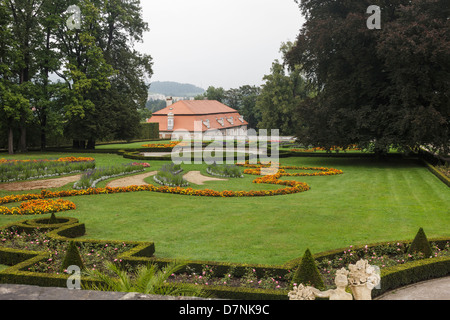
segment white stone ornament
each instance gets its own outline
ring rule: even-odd
[[[301,284],[297,286],[290,292],[288,294],[290,300],[314,300],[317,298],[329,298],[329,300],[372,300],[371,291],[380,284],[381,278],[376,267],[370,265],[367,260],[362,259],[354,264],[350,264],[348,268],[349,271],[344,268],[337,271],[335,279],[336,289],[332,289],[327,291],[321,291],[315,288]],[[347,287],[351,287],[352,295],[346,291]]]
[[[310,287],[306,287],[302,284],[298,285],[300,286],[295,286],[292,291],[288,292],[289,300],[315,300],[315,296],[312,290],[313,289],[315,288]]]
[[[375,268],[369,264],[367,260],[361,260],[355,263],[354,265],[350,263],[349,268],[350,271],[349,276],[349,286],[353,293],[355,300],[372,300],[372,296],[371,293],[373,289],[379,285],[381,279]]]

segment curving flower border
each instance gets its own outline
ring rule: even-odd
[[[285,176],[289,176],[293,177],[298,176],[326,176],[343,174],[343,171],[338,169],[322,167],[311,167],[289,166],[279,166],[277,172],[277,173],[273,175],[278,177]],[[257,164],[255,165],[246,163],[244,164],[237,164],[238,166],[247,167],[251,169],[245,169],[244,172],[246,174],[257,175],[261,175],[261,168],[271,168],[267,165]],[[285,170],[300,170],[317,171],[319,172],[305,173],[289,173]]]
[[[17,160],[13,160],[3,159],[5,158],[0,159],[0,164],[11,163],[29,163],[50,162],[94,162],[95,160],[94,158],[86,157],[63,157],[65,158],[60,158],[55,160],[51,159],[43,159]]]
[[[41,215],[49,213],[53,213],[71,210],[75,210],[76,206],[73,202],[61,199],[54,200],[48,199],[38,199],[34,200],[31,200],[24,202],[18,207],[8,208],[4,206],[0,207],[0,215]]]
[[[144,191],[204,197],[220,197],[224,198],[235,197],[259,197],[285,195],[309,191],[311,187],[306,183],[297,181],[287,180],[280,180],[281,177],[290,176],[325,176],[343,174],[343,171],[331,168],[317,167],[307,167],[281,166],[276,174],[263,176],[252,181],[256,184],[272,184],[285,186],[285,188],[274,190],[231,191],[227,190],[223,191],[217,191],[208,189],[198,190],[191,188],[174,187],[147,185],[140,186],[118,187],[92,188],[81,190],[53,191],[42,190],[40,194],[31,194],[11,195],[0,198],[0,205],[17,202],[27,201],[33,203],[32,200],[37,200],[89,195],[112,194]],[[244,170],[244,174],[257,175],[261,175],[261,168],[268,167],[261,164],[254,165],[246,163],[239,165],[250,168]],[[19,208],[10,208],[0,207],[0,213],[17,214],[21,214]],[[307,173],[287,173],[286,170],[314,170],[319,172]],[[73,210],[73,206],[68,205],[66,210]],[[47,213],[49,213],[53,211],[41,211]]]
[[[177,145],[181,143],[178,141],[174,141],[174,142],[167,144],[155,143],[157,144],[148,144],[142,145],[142,147],[147,148],[173,148],[177,146]]]

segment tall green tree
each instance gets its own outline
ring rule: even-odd
[[[136,41],[142,41],[144,32],[148,31],[148,25],[143,21],[140,0],[127,1],[119,0],[104,1],[84,0],[81,7],[82,23],[80,30],[65,30],[61,35],[62,50],[70,57],[66,66],[66,79],[70,88],[69,92],[70,101],[67,112],[70,119],[66,133],[74,138],[74,147],[95,148],[96,139],[134,139],[140,132],[140,111],[145,107],[148,91],[147,83],[152,74],[152,64],[150,56],[141,54],[132,48]]]
[[[94,148],[97,139],[131,139],[140,135],[140,122],[147,98],[149,80],[152,74],[152,66],[151,57],[137,52],[134,48],[135,41],[142,41],[144,32],[148,31],[148,25],[144,22],[139,0],[111,0],[107,1],[95,0],[1,0],[0,5],[2,10],[1,59],[2,105],[2,130],[7,130],[9,134],[10,149],[13,149],[13,133],[18,130],[21,132],[19,150],[26,151],[27,141],[26,132],[27,126],[36,126],[40,128],[41,136],[41,150],[47,146],[47,133],[61,132],[63,126],[65,135],[73,140],[75,147]],[[80,9],[79,25],[68,24],[74,12],[67,10],[74,6]],[[62,80],[56,82],[51,80],[55,73]]]
[[[21,44],[14,35],[14,30],[13,25],[14,21],[11,12],[10,2],[3,0],[0,3],[0,120],[7,131],[8,137],[8,150],[10,154],[14,154],[14,128],[21,124],[24,119],[28,118],[30,111],[29,101],[23,95],[23,89],[24,85],[21,83],[18,71],[22,68],[23,56],[21,49]]]
[[[12,72],[16,74],[16,80],[19,86],[22,94],[31,101],[33,100],[34,86],[33,80],[37,71],[37,62],[34,56],[37,47],[41,39],[41,31],[39,23],[39,18],[40,10],[44,0],[7,0],[7,4],[12,22],[11,27],[12,36],[17,44],[17,56],[19,59],[11,68]],[[27,152],[27,124],[32,118],[31,113],[31,109],[22,109],[19,122],[20,132],[19,151],[23,152]]]
[[[248,127],[253,129],[257,128],[258,124],[261,120],[261,116],[260,112],[256,107],[257,102],[258,98],[261,93],[261,87],[257,86],[244,85],[239,88],[239,95],[238,93],[239,100],[238,109],[240,113],[248,123]]]
[[[298,127],[300,125],[296,110],[297,106],[305,99],[310,96],[312,91],[307,85],[307,81],[303,75],[303,71],[300,65],[295,65],[290,69],[286,67],[286,63],[275,59],[271,69],[271,74],[264,76],[265,83],[263,84],[260,95],[257,101],[256,108],[261,112],[261,120],[258,124],[258,129],[279,129],[281,135],[295,135]],[[283,43],[280,49],[284,61],[286,53],[293,47],[293,43]]]
[[[69,28],[64,24],[60,26],[57,39],[63,58],[62,73],[58,73],[65,81],[67,86],[64,91],[65,102],[65,114],[67,118],[66,135],[73,139],[73,147],[78,148],[94,148],[96,139],[101,135],[102,124],[98,120],[98,115],[103,113],[100,97],[103,93],[111,88],[110,78],[114,73],[112,66],[107,63],[102,50],[97,41],[99,34],[98,25],[103,18],[101,14],[101,9],[96,2],[89,0],[83,0],[78,3],[82,16],[80,28]],[[71,16],[67,14],[63,17],[68,20]]]
[[[34,108],[35,117],[34,121],[40,129],[40,141],[41,151],[46,148],[48,134],[57,135],[57,131],[62,136],[62,124],[64,120],[62,108],[58,107],[62,104],[60,97],[60,91],[63,87],[61,83],[52,81],[52,75],[56,72],[61,69],[62,52],[58,48],[58,44],[56,40],[60,26],[64,25],[63,14],[67,9],[68,6],[67,1],[57,0],[44,0],[41,5],[38,20],[41,30],[37,47],[34,53],[37,65],[37,73],[34,81],[35,87],[35,100],[33,104]]]
[[[318,95],[299,105],[297,114],[304,126],[299,126],[298,137],[304,143],[325,147],[336,145],[345,147],[356,143],[364,148],[370,148],[381,154],[393,146],[410,150],[426,145],[447,154],[449,149],[450,27],[448,1],[432,0],[380,0],[375,2],[366,0],[336,1],[326,0],[322,1],[304,0],[298,3],[306,21],[298,36],[297,43],[287,55],[291,68],[301,64],[308,79],[318,90]],[[367,28],[367,8],[376,3],[381,9],[381,31]]]
[[[232,88],[230,89],[225,91],[225,93],[224,102],[230,107],[237,110],[238,109],[240,108],[241,91],[237,88]]]
[[[195,99],[198,100],[205,100],[203,99],[210,100],[214,100],[222,103],[226,103],[227,95],[226,91],[224,88],[220,87],[209,86],[204,94],[196,96]]]
[[[102,22],[99,26],[99,33],[98,42],[104,53],[106,62],[114,68],[116,74],[110,79],[111,85],[111,90],[103,92],[102,101],[107,111],[100,115],[103,123],[108,124],[105,128],[112,139],[125,140],[130,140],[137,137],[140,133],[141,114],[145,111],[149,88],[148,81],[152,75],[152,56],[140,53],[134,49],[134,42],[142,42],[144,33],[149,31],[148,24],[143,20],[140,0],[127,1],[119,0],[110,0],[105,4]]]

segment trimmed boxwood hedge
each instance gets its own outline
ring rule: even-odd
[[[432,173],[449,187],[450,187],[450,179],[439,170],[429,163],[427,161],[423,160],[423,161],[425,165]]]
[[[44,252],[37,252],[5,248],[0,248],[0,264],[12,266],[0,272],[0,283],[33,285],[45,287],[66,287],[68,276],[61,274],[46,274],[27,271],[29,266],[48,259],[48,254]],[[441,257],[430,259],[424,259],[388,268],[382,269],[381,280],[381,290],[373,290],[373,296],[375,297],[397,288],[413,283],[446,276],[450,273],[450,257]],[[55,240],[67,242],[74,241],[78,244],[84,243],[109,244],[122,244],[122,241],[91,240],[85,239],[73,240],[85,234],[85,225],[73,218],[58,218],[58,224],[50,225],[41,223],[43,219],[29,220],[13,223],[1,229],[14,228],[28,232],[38,227],[42,230],[50,231],[47,236]],[[234,267],[234,273],[237,277],[244,275],[247,268],[254,268],[258,276],[263,276],[267,270],[275,276],[283,276],[295,270],[301,261],[300,257],[280,266],[227,263],[208,261],[179,261],[200,273],[204,265],[213,266],[219,276],[226,274],[230,268]],[[216,298],[242,300],[288,300],[288,290],[273,290],[231,287],[227,286],[201,286],[204,291]],[[160,266],[173,262],[173,259],[163,259],[154,257],[155,247],[153,242],[124,242],[133,248],[121,254],[118,258],[122,260],[122,265],[156,264]],[[313,255],[315,259],[330,259],[342,253],[345,249],[338,249]],[[450,239],[446,238],[429,240],[443,247]],[[83,276],[82,281],[88,283],[95,280]],[[368,248],[383,245],[383,242],[369,245]],[[365,248],[361,246],[352,248],[355,250]],[[410,242],[400,241],[405,244]]]
[[[381,273],[381,290],[374,290],[373,294],[375,297],[383,294],[389,291],[418,282],[444,277],[450,274],[450,257],[440,257],[436,258],[419,260],[383,269]]]
[[[73,241],[77,244],[85,243],[104,244],[115,244],[120,245],[124,243],[131,246],[133,248],[117,256],[125,263],[140,261],[149,261],[148,259],[153,256],[155,249],[153,242],[130,242],[82,239],[76,240],[72,240],[85,235],[85,225],[73,218],[60,218],[57,220],[68,221],[52,225],[42,224],[35,220],[27,220],[13,223],[3,227],[1,229],[15,228],[20,232],[30,232],[38,228],[47,232],[47,236],[52,239],[57,241],[68,242]],[[66,287],[67,283],[68,275],[60,274],[51,274],[31,272],[27,269],[34,264],[48,260],[49,255],[45,252],[38,252],[5,248],[0,248],[0,264],[12,266],[0,272],[0,283],[33,285],[45,287]],[[86,282],[90,282],[94,280],[85,277],[82,280]]]

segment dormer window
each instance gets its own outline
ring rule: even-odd
[[[242,116],[240,116],[239,119],[242,123],[246,122],[244,121],[244,117]]]
[[[232,117],[228,118],[227,117],[227,121],[232,125],[234,125],[234,118]]]
[[[207,127],[209,130],[211,126],[210,124],[210,120],[208,119],[204,121],[203,120],[203,125]]]
[[[174,115],[173,113],[169,113],[168,116],[168,130],[170,131],[174,129]]]
[[[226,125],[224,123],[224,118],[219,118],[221,119],[217,119],[217,121],[220,125],[221,123],[221,127],[222,126]]]

